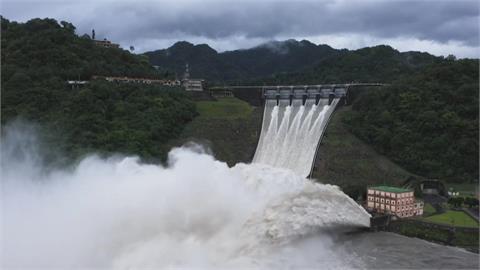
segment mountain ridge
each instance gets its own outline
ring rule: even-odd
[[[179,78],[185,70],[185,64],[188,63],[190,67],[190,72],[193,77],[202,78],[214,83],[238,83],[280,80],[279,82],[288,81],[285,76],[298,80],[297,72],[307,77],[320,77],[316,73],[324,67],[332,66],[344,62],[344,72],[355,74],[356,69],[362,66],[368,66],[372,69],[372,63],[382,63],[383,67],[376,67],[381,74],[387,65],[389,70],[399,69],[403,72],[410,72],[420,67],[437,62],[444,58],[432,55],[428,53],[415,51],[401,52],[387,45],[380,45],[353,50],[343,49],[335,49],[325,44],[316,44],[306,40],[289,39],[284,41],[269,41],[248,49],[241,49],[229,51],[218,52],[207,44],[195,44],[185,41],[179,41],[168,48],[143,53],[148,57],[151,64],[175,72]],[[371,71],[375,72],[375,65]]]

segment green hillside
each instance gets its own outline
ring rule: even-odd
[[[398,79],[399,77],[414,74],[426,66],[437,63],[442,63],[443,57],[436,57],[427,53],[415,52],[400,52],[389,46],[383,45],[373,47],[368,47],[356,50],[344,50],[320,61],[312,68],[305,70],[296,72],[280,74],[275,74],[264,79],[271,84],[299,84],[337,83],[360,82],[375,82],[390,83]]]
[[[260,131],[263,112],[263,108],[253,107],[247,103],[236,98],[222,98],[217,101],[197,101],[196,103],[199,114],[192,122],[188,123],[179,137],[170,141],[165,147],[165,149],[191,142],[199,143],[209,148],[217,159],[227,162],[231,167],[239,162],[249,163],[253,157]]]
[[[398,78],[391,86],[362,92],[353,103],[353,109],[345,119],[351,131],[364,141],[399,164],[420,175],[431,178],[438,178],[454,182],[473,182],[478,180],[478,148],[479,126],[478,122],[479,104],[478,90],[479,86],[479,60],[452,60],[429,66],[414,75]]]
[[[58,22],[52,19],[34,19],[24,23],[11,22],[2,18],[1,47],[2,73],[1,120],[2,126],[20,119],[36,126],[43,142],[46,155],[55,160],[54,153],[61,152],[62,162],[70,162],[84,154],[93,152],[110,154],[115,153],[134,154],[148,160],[157,160],[163,158],[166,152],[162,152],[160,145],[180,134],[184,125],[196,115],[195,106],[183,89],[150,85],[109,83],[101,80],[92,80],[85,86],[73,88],[65,82],[73,79],[90,80],[92,75],[116,76],[161,77],[143,56],[134,55],[119,48],[104,48],[96,45],[89,37],[76,35],[74,26],[67,22]]]
[[[239,100],[235,98],[230,98],[221,98],[217,101],[201,101],[197,102],[197,111],[200,113],[198,118],[213,119],[228,119],[235,120],[249,118],[253,110],[253,109],[248,103]]]
[[[188,63],[193,77],[204,78],[215,84],[227,83],[232,84],[305,84],[332,83],[358,81],[377,82],[391,82],[401,75],[413,74],[418,70],[430,64],[441,62],[442,58],[425,53],[415,52],[400,52],[388,46],[383,45],[355,50],[338,50],[325,45],[316,45],[308,41],[287,40],[282,42],[269,42],[253,48],[219,53],[205,44],[196,45],[183,41],[175,44],[169,48],[145,53],[151,63],[177,74],[183,74],[186,62]]]
[[[75,33],[76,29],[72,24],[64,21],[60,23],[53,19],[33,19],[23,23],[12,22],[2,17],[1,53],[2,61],[2,82],[7,84],[11,80],[19,81],[23,80],[25,84],[39,84],[46,81],[54,82],[77,79],[86,80],[93,75],[116,76],[144,76],[148,77],[160,76],[144,56],[135,55],[119,48],[105,48],[95,45],[87,35],[79,36]]]
[[[206,44],[194,45],[186,41],[178,42],[168,48],[145,53],[152,64],[182,75],[185,69],[185,64],[188,63],[193,77],[204,78],[214,83],[225,82],[231,82],[244,83],[279,73],[294,72],[312,67],[320,60],[336,54],[340,52],[326,45],[316,45],[308,41],[287,40],[283,42],[269,42],[250,49],[230,51],[218,53]]]
[[[351,106],[340,106],[334,113],[328,125],[323,139],[318,150],[315,166],[312,175],[313,178],[317,179],[321,182],[334,184],[343,188],[346,193],[356,198],[364,192],[367,185],[380,184],[387,184],[396,186],[400,185],[410,177],[415,176],[376,151],[370,146],[351,133],[344,122],[345,118],[352,110]]]

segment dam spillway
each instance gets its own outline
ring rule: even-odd
[[[265,108],[260,137],[254,157],[253,162],[289,169],[304,177],[309,177],[314,162],[318,145],[324,133],[328,122],[340,99],[345,96],[345,88],[326,88],[318,87],[311,89],[297,89],[290,87],[291,88],[264,89],[265,103]]]

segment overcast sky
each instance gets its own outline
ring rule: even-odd
[[[78,34],[89,33],[94,27],[97,38],[106,38],[119,43],[126,49],[132,44],[138,52],[165,48],[180,40],[185,40],[195,43],[206,43],[219,51],[248,48],[270,40],[307,39],[317,44],[327,44],[335,48],[345,48],[352,49],[381,44],[387,44],[401,51],[416,50],[429,52],[436,55],[444,55],[453,54],[459,57],[480,57],[479,32],[479,1],[461,0],[417,0],[413,1],[401,0],[324,0],[238,0],[234,1],[222,0],[154,0],[1,0],[1,14],[8,19],[22,22],[35,17],[48,17],[71,22],[76,26]]]

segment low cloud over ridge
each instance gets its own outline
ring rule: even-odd
[[[169,1],[136,1],[130,0],[116,1],[110,0],[77,2],[48,0],[44,1],[7,0],[3,2],[2,14],[10,19],[24,21],[34,17],[50,17],[71,21],[78,26],[79,33],[88,32],[95,28],[99,37],[104,36],[117,41],[126,46],[132,44],[142,51],[167,47],[178,40],[189,40],[193,42],[207,42],[220,51],[250,47],[269,40],[294,38],[299,39],[308,38],[339,47],[356,48],[394,41],[399,50],[415,50],[414,45],[423,44],[418,50],[426,50],[435,54],[454,53],[464,57],[479,57],[479,4],[475,1],[348,1],[344,0],[316,1],[311,0],[301,1],[268,0],[264,1],[227,1],[213,0],[199,1],[191,0]]]

